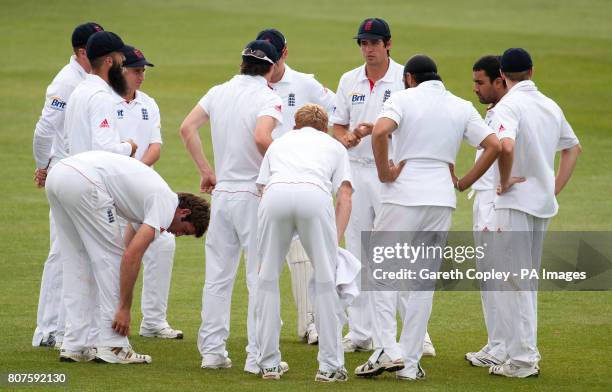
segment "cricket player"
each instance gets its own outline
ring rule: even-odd
[[[127,46],[124,54],[126,58],[123,64],[127,87],[126,94],[122,97],[117,96],[116,111],[116,123],[121,140],[133,139],[138,146],[134,157],[151,167],[157,162],[160,156],[162,142],[160,113],[156,101],[139,89],[145,78],[145,67],[154,67],[152,63],[148,62],[141,51],[131,46]],[[172,329],[167,321],[167,308],[175,245],[175,239],[173,235],[164,231],[149,247],[144,255],[143,260],[144,269],[141,308],[143,316],[139,334],[145,337],[155,337],[167,339],[183,339],[183,331]],[[127,225],[128,231],[132,228]],[[122,223],[122,228],[127,227]]]
[[[510,241],[511,251],[499,255],[501,265],[512,265],[518,268],[539,269],[544,235],[550,220],[558,211],[557,196],[569,181],[582,147],[558,105],[540,92],[532,80],[533,68],[531,56],[523,48],[509,48],[501,57],[501,74],[507,84],[508,92],[496,105],[493,127],[497,132],[502,145],[502,151],[498,160],[499,170],[497,196],[494,201],[496,217],[496,230],[502,233],[519,232],[511,237],[507,234],[502,242]],[[502,292],[493,291],[491,305],[500,321],[501,331],[508,359],[502,364],[495,365],[489,368],[489,374],[521,378],[539,375],[540,356],[537,346],[537,291],[509,289]],[[558,169],[555,177],[554,167],[555,155],[559,150],[560,156]],[[521,285],[511,278],[509,284],[511,289]],[[516,238],[528,237],[517,245]]]
[[[125,45],[119,36],[111,32],[104,31],[93,34],[89,39],[86,47],[87,55],[92,67],[92,73],[86,76],[85,80],[76,87],[72,94],[67,108],[64,127],[65,133],[65,144],[68,155],[74,155],[82,152],[94,150],[102,150],[129,156],[134,156],[138,145],[131,139],[122,142],[116,125],[116,100],[113,91],[120,96],[126,95],[127,86],[122,67],[125,56]]]
[[[335,109],[331,117],[334,136],[348,148],[355,188],[352,213],[346,235],[346,247],[355,257],[360,258],[361,248],[361,231],[371,231],[380,203],[381,184],[378,179],[371,144],[372,125],[379,113],[383,104],[394,92],[404,89],[403,78],[403,67],[390,58],[390,51],[392,44],[390,28],[384,19],[369,18],[361,22],[356,39],[361,51],[365,64],[344,74],[340,80],[336,94]],[[370,305],[370,292],[362,292],[348,309],[349,332],[343,340],[345,352],[368,351],[372,349],[372,319],[374,312]],[[424,343],[426,355],[435,356],[435,350],[427,333]]]
[[[256,329],[259,352],[257,363],[261,368],[263,379],[279,379],[284,372],[280,362],[279,342],[281,325],[279,280],[285,256],[296,233],[313,265],[315,322],[319,335],[319,369],[314,380],[324,382],[346,381],[348,377],[344,364],[344,355],[341,340],[343,311],[336,288],[335,278],[338,259],[338,244],[343,235],[350,216],[352,187],[351,172],[346,148],[327,134],[328,116],[320,105],[308,104],[296,111],[294,130],[275,140],[267,151],[256,183],[265,188],[259,210],[259,250],[261,258],[256,301]],[[334,214],[332,194],[336,194],[336,208]]]
[[[254,40],[243,49],[240,73],[227,82],[210,89],[184,120],[180,129],[181,137],[201,176],[200,190],[212,194],[212,207],[210,228],[205,242],[206,266],[202,303],[202,323],[199,331],[198,346],[202,359],[201,367],[209,369],[228,368],[232,366],[226,347],[230,324],[230,306],[233,286],[240,260],[241,252],[245,253],[246,278],[249,295],[247,317],[248,352],[244,370],[258,375],[260,370],[256,363],[257,355],[254,306],[259,261],[257,255],[257,213],[260,197],[255,181],[265,152],[272,141],[272,132],[278,123],[282,123],[281,99],[267,86],[280,56],[272,44],[262,40]],[[210,120],[215,172],[210,166],[203,153],[198,129]]]
[[[258,34],[257,39],[263,39],[273,44],[281,56],[276,65],[275,71],[272,76],[270,85],[276,93],[280,96],[283,103],[283,124],[275,129],[272,135],[275,139],[294,129],[295,123],[294,117],[297,110],[307,103],[319,104],[329,113],[333,113],[335,94],[320,83],[310,74],[305,74],[294,70],[286,64],[288,53],[287,43],[283,34],[275,29],[265,29]],[[312,274],[312,267],[303,247],[297,238],[291,244],[287,258],[288,265],[291,273],[292,287],[293,294],[297,309],[297,330],[298,336],[309,344],[317,344],[318,336],[314,321],[313,308],[307,291],[308,283]]]
[[[500,73],[500,56],[486,55],[477,60],[473,67],[473,89],[480,102],[488,105],[484,121],[491,126],[495,113],[495,106],[507,92],[506,84]],[[481,283],[481,297],[484,319],[488,337],[487,344],[478,351],[466,353],[465,357],[473,366],[486,367],[501,363],[506,357],[505,347],[502,339],[499,335],[499,320],[495,312],[495,308],[489,305],[492,287],[487,287],[486,283]],[[496,195],[495,176],[496,164],[489,168],[485,174],[472,185],[469,197],[474,196],[473,213],[473,228],[476,245],[481,245],[481,233],[494,230],[495,222],[494,200]],[[476,154],[476,161],[481,157],[483,150],[478,148]]]
[[[91,71],[91,66],[87,57],[85,47],[88,39],[93,33],[104,30],[99,24],[92,22],[79,25],[74,29],[71,39],[73,53],[68,64],[58,73],[47,88],[45,102],[41,115],[36,125],[33,140],[33,150],[36,163],[35,178],[36,185],[40,188],[44,187],[46,175],[58,160],[66,156],[64,149],[63,137],[64,117],[68,99],[75,88],[86,76]],[[32,342],[32,346],[55,346],[60,347],[64,329],[63,314],[63,308],[61,304],[62,272],[62,266],[56,236],[55,222],[50,214],[49,218],[50,228],[50,251],[44,265],[39,298],[36,328]]]
[[[72,362],[86,362],[94,359],[99,362],[125,364],[151,363],[151,356],[135,353],[128,341],[133,288],[138,275],[142,257],[149,245],[166,230],[177,236],[186,235],[202,236],[208,225],[210,209],[206,201],[191,194],[173,192],[159,175],[145,164],[129,157],[103,151],[90,151],[62,159],[50,173],[46,182],[47,195],[56,221],[64,266],[64,293],[66,328],[59,361]],[[135,234],[124,242],[117,217],[125,218],[134,228]],[[89,340],[94,322],[99,331],[94,342]]]
[[[405,90],[392,94],[379,115],[372,134],[372,143],[379,180],[384,184],[381,198],[382,204],[374,225],[375,232],[389,231],[404,232],[447,232],[451,224],[451,214],[456,205],[456,198],[453,186],[461,191],[472,185],[493,163],[499,153],[500,144],[493,131],[487,126],[471,103],[455,96],[446,89],[437,72],[437,66],[431,58],[423,55],[416,55],[409,59],[404,69]],[[419,363],[423,350],[423,343],[432,306],[433,293],[432,289],[395,292],[395,296],[383,291],[373,291],[373,299],[375,312],[374,325],[377,348],[366,363],[356,368],[355,375],[369,377],[378,375],[385,371],[397,371],[396,375],[399,380],[413,380],[425,378],[425,373]],[[463,139],[474,147],[480,145],[484,150],[480,158],[463,178],[457,180],[451,173],[448,165],[453,165]],[[403,320],[403,329],[397,344],[395,325],[397,305]],[[389,160],[389,137],[393,133],[395,163]]]

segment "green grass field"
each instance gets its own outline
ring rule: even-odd
[[[44,191],[36,189],[32,180],[34,165],[31,149],[32,133],[43,103],[45,88],[70,55],[70,35],[75,25],[94,20],[141,49],[156,67],[148,71],[143,89],[156,99],[161,109],[165,142],[160,163],[155,167],[175,190],[197,192],[199,178],[178,136],[179,124],[208,88],[229,78],[238,71],[240,49],[262,29],[273,26],[284,32],[289,44],[289,64],[296,69],[314,74],[327,86],[335,90],[340,74],[363,63],[352,38],[361,20],[372,15],[387,19],[393,32],[392,58],[401,63],[417,52],[433,56],[448,89],[480,106],[471,90],[471,65],[481,55],[502,52],[506,47],[523,46],[531,52],[535,65],[535,80],[541,90],[560,104],[581,141],[583,152],[571,183],[559,198],[561,209],[550,230],[612,230],[612,159],[612,91],[612,3],[606,0],[485,2],[451,1],[428,2],[396,1],[227,2],[219,1],[66,1],[2,0],[0,18],[0,122],[0,173],[2,181],[0,276],[0,321],[0,372],[67,372],[70,390],[263,390],[320,390],[331,387],[314,384],[317,347],[307,347],[295,339],[295,314],[287,273],[282,280],[284,328],[280,347],[292,370],[279,382],[266,382],[242,372],[246,339],[246,291],[242,269],[234,288],[232,331],[227,347],[236,367],[223,371],[201,371],[195,336],[199,327],[204,270],[203,241],[186,238],[178,239],[168,317],[173,326],[184,330],[186,337],[183,341],[158,341],[132,336],[133,347],[154,357],[153,365],[138,367],[107,366],[95,364],[59,364],[56,351],[31,348],[42,267],[48,251],[48,207]],[[438,351],[438,357],[422,361],[429,379],[415,384],[401,384],[389,375],[375,380],[352,380],[332,388],[340,390],[487,390],[612,390],[612,296],[610,292],[542,292],[539,297],[539,340],[542,374],[538,379],[513,380],[490,377],[484,369],[471,368],[462,358],[465,352],[478,349],[486,339],[477,292],[441,292],[436,295],[429,331]],[[471,203],[461,194],[452,229],[471,230]],[[460,174],[468,168],[474,151],[463,148],[457,165]],[[345,363],[350,371],[367,358],[367,354],[347,354]],[[201,130],[207,155],[211,157],[209,129]],[[140,319],[138,302],[134,303],[133,330],[137,328]]]

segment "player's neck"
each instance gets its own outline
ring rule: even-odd
[[[127,93],[123,96],[124,100],[128,103],[134,100],[135,99],[136,91],[137,90],[130,90],[128,89]]]
[[[286,70],[285,64],[283,63],[279,65],[276,66],[280,68],[279,69],[278,73],[277,73],[271,78],[270,83],[276,83],[280,81],[283,77]]]
[[[387,61],[380,64],[374,65],[370,65],[366,64],[365,69],[366,76],[372,81],[375,82],[383,78],[387,72],[389,68],[390,64],[390,59],[387,57]]]

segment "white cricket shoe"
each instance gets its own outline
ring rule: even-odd
[[[151,356],[137,353],[133,350],[131,346],[123,347],[110,347],[107,346],[103,347],[98,347],[95,357],[95,361],[102,363],[125,364],[148,364],[152,362]]]
[[[232,366],[232,362],[230,358],[226,356],[221,362],[215,363],[206,363],[203,358],[201,364],[201,368],[204,369],[224,369],[231,368]]]
[[[482,351],[466,353],[465,358],[473,366],[490,368],[491,366],[500,365],[504,363],[486,352],[481,350]]]
[[[404,362],[402,358],[397,359],[393,360],[385,353],[381,349],[381,352],[374,363],[369,360],[364,364],[357,367],[354,372],[356,376],[363,377],[373,377],[379,375],[385,371],[390,372],[395,372],[404,368]]]
[[[407,373],[407,369],[404,369],[400,371],[396,372],[396,377],[398,380],[405,381],[414,381],[423,380],[427,377],[426,376],[425,372],[421,366],[419,362],[417,365],[417,370],[416,375],[414,378],[408,375]]]
[[[529,367],[520,367],[513,364],[509,362],[505,362],[504,364],[491,366],[489,369],[489,374],[502,376],[509,377],[524,378],[531,377],[535,377],[539,376],[539,366]]]
[[[62,349],[60,350],[59,359],[60,362],[87,362],[91,361],[95,359],[96,349],[94,348],[88,348],[81,351],[70,351]]]
[[[318,343],[318,333],[316,329],[316,327],[314,323],[310,323],[307,327],[305,338],[307,344],[312,345],[317,345]]]
[[[139,334],[144,337],[150,337],[166,339],[183,339],[183,331],[179,330],[172,329],[171,327],[166,327],[160,330],[156,331],[141,328]]]
[[[363,352],[372,351],[373,347],[372,340],[368,340],[365,344],[361,344],[361,345],[356,343],[349,338],[345,336],[342,340],[342,343],[345,354],[347,352]]]
[[[60,351],[63,343],[64,342],[60,340],[56,340],[53,347],[54,350]]]
[[[258,366],[254,367],[249,367],[245,365],[244,371],[251,374],[260,375],[262,374],[262,371]],[[281,361],[279,365],[284,373],[285,373],[289,371],[289,366],[287,362]]]
[[[314,380],[317,382],[329,383],[332,382],[344,382],[348,381],[348,373],[345,367],[341,368],[336,370],[337,371],[327,372],[318,370]]]
[[[275,367],[262,369],[261,374],[262,379],[271,380],[279,380],[283,374],[289,370],[289,365],[285,362],[280,362],[278,366]]]
[[[423,343],[423,351],[422,356],[436,357],[436,351],[434,347],[430,337],[428,333],[426,333]]]

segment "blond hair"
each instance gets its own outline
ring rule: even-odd
[[[327,132],[328,120],[328,116],[325,110],[322,106],[315,104],[311,104],[309,103],[300,108],[295,114],[295,129],[299,129],[305,127],[311,127],[324,132]]]

